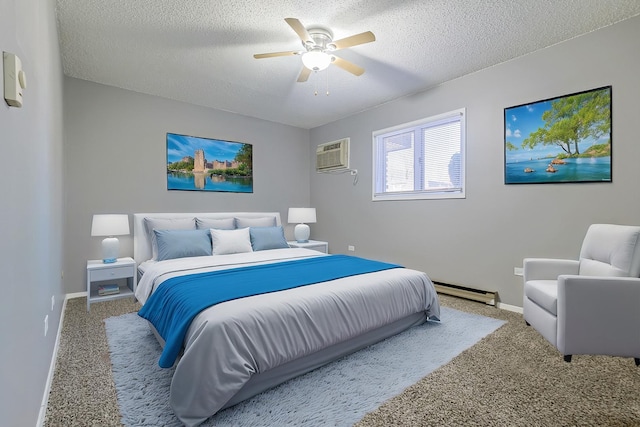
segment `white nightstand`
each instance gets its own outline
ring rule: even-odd
[[[115,263],[105,263],[101,260],[91,260],[87,261],[87,311],[89,311],[91,303],[128,297],[134,297],[137,284],[136,263],[133,259],[129,257],[119,258]],[[119,285],[119,293],[110,295],[99,295],[98,288],[100,285],[117,284],[117,279],[127,279],[126,286]]]
[[[328,242],[312,240],[308,240],[310,241],[303,243],[299,243],[296,241],[288,241],[289,246],[295,248],[304,248],[318,251],[324,253],[328,253]]]

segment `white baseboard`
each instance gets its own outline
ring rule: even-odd
[[[86,297],[87,291],[69,294],[66,294],[62,305],[60,319],[53,352],[46,384],[38,418],[37,427],[43,427],[46,416],[46,413],[48,405],[48,401],[56,365],[60,339],[64,321],[64,317],[66,309],[67,300],[73,298]]]
[[[506,304],[498,302],[497,304],[497,308],[509,311],[516,312],[522,314],[523,312],[523,308],[518,306]]]
[[[61,334],[63,325],[66,308],[66,303],[69,295],[66,295],[62,305],[59,323],[55,342],[48,375],[43,396],[38,419],[37,427],[42,427],[45,421],[48,404],[49,396],[54,375]]]
[[[69,294],[66,294],[65,299],[65,300],[69,299],[82,297],[86,297],[87,293],[88,292],[84,291],[82,292],[73,293]]]

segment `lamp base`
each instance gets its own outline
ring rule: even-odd
[[[117,261],[119,250],[119,240],[114,237],[108,237],[103,240],[102,243],[103,263],[114,263]]]
[[[307,243],[310,235],[310,227],[306,224],[300,223],[302,224],[297,224],[294,229],[294,236],[298,244],[299,243]]]

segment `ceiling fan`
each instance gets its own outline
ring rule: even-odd
[[[333,40],[333,34],[328,28],[319,27],[305,28],[301,22],[295,18],[285,18],[285,20],[297,34],[301,39],[304,50],[296,51],[289,51],[255,54],[254,58],[259,59],[283,56],[302,55],[303,68],[296,82],[306,82],[312,71],[320,71],[326,69],[331,63],[357,76],[364,74],[364,68],[358,66],[333,54],[334,51],[359,45],[375,41],[375,35],[369,31],[358,34],[337,40]]]

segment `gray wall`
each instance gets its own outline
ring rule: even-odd
[[[640,199],[638,195],[640,147],[638,137],[640,57],[637,53],[640,36],[640,16],[618,24],[452,81],[432,89],[312,130],[311,146],[345,137],[351,137],[351,167],[359,169],[359,183],[353,186],[349,175],[326,175],[311,173],[311,205],[318,209],[318,218],[313,237],[329,241],[332,252],[347,253],[347,245],[355,245],[357,255],[397,262],[426,272],[434,280],[499,292],[502,303],[522,306],[522,278],[514,276],[514,267],[521,266],[523,257],[539,256],[576,258],[586,229],[590,223],[605,222],[640,225]],[[504,185],[503,168],[504,155],[503,108],[599,87],[612,84],[613,116],[613,183],[536,185]],[[372,156],[372,131],[445,112],[462,107],[467,111],[467,198],[460,200],[435,200],[371,202]]]
[[[0,305],[0,336],[7,345],[0,346],[0,410],[5,425],[35,425],[54,348],[64,294],[85,291],[85,259],[100,257],[100,239],[88,236],[93,213],[155,211],[278,210],[285,220],[288,206],[316,206],[319,222],[312,226],[312,237],[329,241],[332,252],[346,252],[347,245],[354,244],[358,255],[394,261],[426,271],[433,279],[499,291],[503,302],[520,306],[523,285],[512,273],[525,256],[575,257],[586,227],[594,222],[640,223],[640,198],[638,194],[640,147],[637,137],[640,61],[636,53],[640,36],[640,18],[636,18],[322,127],[308,131],[67,78],[63,82],[55,24],[54,1],[0,0],[0,49],[20,55],[28,77],[24,108],[10,108],[0,101],[1,148],[6,185],[0,186],[1,267],[4,293]],[[609,84],[613,85],[613,184],[504,186],[503,181],[503,108]],[[371,131],[462,107],[467,108],[467,198],[463,200],[389,202],[371,202]],[[166,131],[254,143],[255,190],[253,195],[167,191],[164,173]],[[312,170],[315,145],[348,136],[352,142],[352,165],[361,172],[356,186],[348,175],[316,175]],[[121,238],[123,255],[132,255],[132,237]],[[49,315],[49,333],[43,337],[44,316]],[[63,157],[63,110],[65,115]],[[51,296],[57,301],[51,311]]]
[[[2,164],[3,183],[0,187],[0,270],[2,274],[2,297],[0,303],[0,410],[3,426],[33,426],[37,422],[53,352],[64,296],[61,280],[63,245],[62,225],[63,221],[62,90],[63,85],[53,1],[31,0],[0,0],[0,51],[15,53],[21,58],[27,79],[23,108],[9,107],[2,98],[0,102],[0,145]],[[44,317],[48,315],[49,332],[44,337]],[[55,296],[55,306],[51,308],[51,296]]]
[[[65,81],[65,181],[66,200],[65,249],[65,290],[69,293],[86,291],[86,259],[101,259],[101,238],[90,236],[92,214],[100,213],[171,212],[244,211],[279,211],[285,223],[288,206],[309,206],[309,132],[302,129],[137,93],[67,77]],[[166,186],[166,132],[249,143],[253,144],[254,192],[250,194],[179,191],[167,191]],[[121,256],[133,256],[132,236],[122,236],[121,241]],[[287,225],[286,234],[292,238],[292,229]]]

